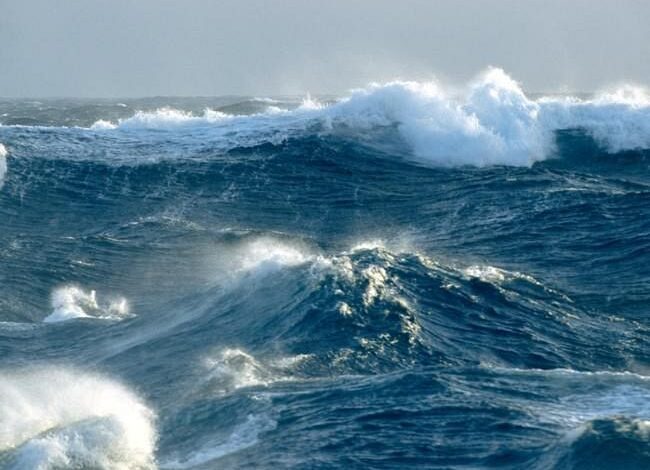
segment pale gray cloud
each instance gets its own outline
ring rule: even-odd
[[[372,82],[397,78],[426,79],[434,76],[449,82],[463,82],[490,64],[502,67],[529,90],[593,90],[623,81],[650,83],[650,2],[643,0],[475,0],[392,0],[0,0],[0,96],[129,96],[318,93],[340,92]]]

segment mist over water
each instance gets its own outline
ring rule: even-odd
[[[468,83],[401,81],[373,84],[341,96],[304,96],[74,100],[1,100],[0,108],[0,467],[12,469],[97,468],[466,468],[539,469],[644,468],[650,465],[650,412],[647,345],[650,296],[650,100],[643,87],[624,86],[589,95],[529,95],[502,69],[489,68]]]

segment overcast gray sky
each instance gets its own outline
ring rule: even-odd
[[[391,0],[0,0],[0,96],[42,97],[47,96],[112,97],[168,95],[187,95],[336,93],[374,81],[438,78],[447,82],[464,82],[488,65],[500,66],[531,91],[590,91],[625,81],[650,85],[650,1],[642,0]]]

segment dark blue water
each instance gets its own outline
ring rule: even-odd
[[[217,100],[0,102],[0,139],[6,150],[7,169],[0,195],[0,465],[9,468],[380,468],[621,469],[650,468],[650,152],[637,143],[649,138],[640,127],[632,144],[617,146],[602,139],[602,128],[577,127],[551,129],[545,155],[532,143],[523,150],[534,157],[524,164],[509,146],[488,161],[452,163],[481,150],[467,133],[428,134],[425,144],[404,126],[404,118],[368,125],[324,119],[331,110],[286,99],[270,104],[290,111],[267,110],[269,102],[228,98]],[[129,120],[138,109],[181,108],[199,117],[160,111]],[[245,117],[201,116],[204,107]],[[434,145],[443,139],[428,161],[422,145]],[[121,125],[88,127],[100,118]],[[609,117],[603,121],[625,127],[629,121]]]

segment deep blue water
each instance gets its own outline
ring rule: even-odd
[[[272,104],[290,111],[265,111],[270,103],[233,97],[220,99],[101,101],[0,102],[0,141],[6,149],[6,173],[0,193],[0,464],[7,468],[378,468],[621,469],[650,468],[650,152],[637,142],[612,148],[589,126],[551,129],[549,151],[524,164],[505,147],[494,162],[427,160],[426,148],[441,139],[453,159],[473,136],[436,128],[424,143],[402,127],[405,119],[364,126],[322,118],[329,108],[301,111],[300,103],[288,98]],[[200,114],[206,106],[241,118],[169,116],[153,111],[133,125],[135,111],[165,106]],[[615,115],[604,122],[629,126]],[[89,127],[100,119],[120,124]],[[650,138],[640,124],[640,141]],[[467,152],[481,152],[482,141]]]

